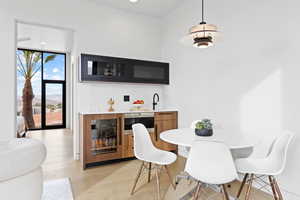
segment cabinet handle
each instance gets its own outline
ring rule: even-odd
[[[155,129],[154,132],[155,136],[155,140],[158,141],[157,129],[157,125],[155,125]]]

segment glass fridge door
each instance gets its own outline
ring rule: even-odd
[[[118,151],[118,125],[117,127],[118,120],[116,119],[101,119],[97,120],[91,120],[91,139],[92,141],[90,150],[92,155],[95,156],[101,154],[114,153]]]

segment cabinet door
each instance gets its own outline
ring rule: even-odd
[[[173,112],[174,113],[166,113],[160,114],[159,112],[156,116],[155,121],[155,134],[154,132],[155,139],[155,143],[156,147],[160,148],[160,149],[169,151],[173,151],[177,150],[177,146],[163,141],[164,140],[161,140],[159,135],[163,132],[172,129],[176,129],[177,127],[177,113]]]
[[[127,158],[134,157],[134,153],[133,134],[126,134],[125,136],[124,134],[123,150],[123,158]]]
[[[120,115],[90,115],[85,118],[85,131],[84,133],[86,162],[89,163],[103,161],[108,160],[117,159],[122,157],[122,146],[121,135],[122,119]]]

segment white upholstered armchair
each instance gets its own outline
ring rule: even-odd
[[[1,199],[12,200],[40,200],[42,195],[43,179],[41,165],[44,161],[46,156],[46,149],[43,143],[37,140],[31,139],[23,138],[21,139],[13,139],[9,141],[0,141],[0,189]]]

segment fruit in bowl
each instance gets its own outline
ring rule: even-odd
[[[141,105],[145,104],[144,103],[144,101],[142,100],[137,100],[132,103],[135,105],[133,109],[131,110],[141,110]]]
[[[134,104],[144,104],[144,101],[142,100],[137,100],[132,103]]]

